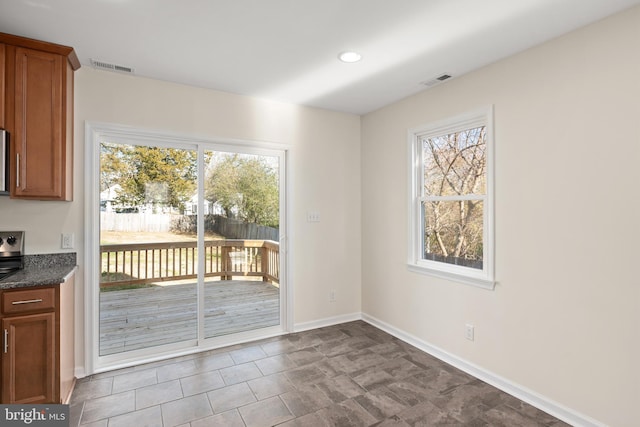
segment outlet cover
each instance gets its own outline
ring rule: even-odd
[[[465,337],[467,340],[474,341],[474,326],[470,324],[466,324],[465,327]]]
[[[74,247],[74,234],[72,233],[62,233],[61,240],[61,248],[64,249],[73,249]]]

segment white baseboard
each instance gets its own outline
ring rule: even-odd
[[[361,312],[348,314],[336,316],[307,322],[298,323],[294,324],[294,328],[293,332],[300,332],[334,325],[358,320],[362,320]]]
[[[576,412],[550,399],[485,369],[478,366],[392,326],[372,316],[363,313],[361,316],[362,320],[427,353],[477,378],[549,414],[573,426],[590,427],[606,427],[606,425],[585,415]]]
[[[76,366],[74,370],[74,375],[76,379],[84,378],[86,375],[86,371],[84,366],[78,367],[80,366]]]

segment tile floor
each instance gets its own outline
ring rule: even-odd
[[[71,400],[71,426],[110,427],[176,426],[185,427],[222,426],[226,427],[293,426],[482,426],[561,426],[566,425],[553,417],[464,373],[364,322],[358,321],[138,366],[95,375],[79,380]]]

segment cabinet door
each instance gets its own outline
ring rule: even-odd
[[[4,44],[0,42],[0,129],[6,129],[5,104],[6,95],[5,92],[5,84],[6,74],[5,70],[6,66],[6,48]]]
[[[55,313],[43,313],[31,315],[11,317],[2,319],[3,336],[2,361],[2,403],[13,404],[58,403],[54,392],[55,372]]]
[[[66,147],[64,135],[64,110],[63,105],[65,60],[63,56],[41,51],[17,47],[15,51],[15,84],[14,88],[15,126],[12,144],[15,150],[13,159],[15,178],[12,185],[12,197],[23,198],[64,200]]]

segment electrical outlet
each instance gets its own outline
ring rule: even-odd
[[[474,326],[470,324],[466,324],[465,327],[465,337],[467,340],[474,341]]]
[[[307,222],[320,222],[320,213],[316,211],[311,211],[307,212]]]
[[[329,294],[329,302],[335,302],[336,300],[336,292],[335,290],[331,290]]]
[[[72,233],[62,233],[61,242],[61,248],[64,249],[73,249],[74,247],[74,234]]]

